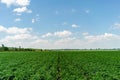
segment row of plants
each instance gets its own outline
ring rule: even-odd
[[[60,53],[61,57],[61,64],[60,62],[61,68],[61,74],[62,80],[119,80],[120,78],[120,52],[118,51],[72,51],[70,52],[64,52]]]
[[[0,55],[0,80],[55,80],[56,78],[56,74],[57,72],[56,68],[57,64],[57,54],[53,53],[48,53],[44,52],[40,53],[36,52],[37,53],[33,52],[1,52]]]
[[[120,78],[120,51],[52,51],[34,52],[32,51],[28,52],[24,51],[20,52],[16,51],[18,52],[0,52],[0,80],[119,80]]]

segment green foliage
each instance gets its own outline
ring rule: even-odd
[[[32,51],[27,52],[25,51],[15,51],[13,52],[0,52],[0,80],[119,80],[120,78],[120,51],[39,51],[36,52]]]
[[[43,79],[48,80],[50,80],[55,79],[56,73],[55,74],[56,70],[56,59],[57,61],[56,55],[58,54],[53,53],[49,53],[49,54],[45,52],[40,53],[38,52],[0,52],[0,79],[1,80],[1,79],[8,80],[8,78],[14,78],[14,80],[45,80]]]
[[[61,64],[60,62],[61,68],[61,74],[62,80],[67,80],[65,79],[72,80],[119,80],[120,78],[120,52],[118,51],[73,51],[75,52],[71,51],[67,51],[69,52],[63,52],[59,55],[61,55]]]
[[[9,51],[9,48],[7,47],[2,48],[5,50],[3,51]]]
[[[0,47],[0,51],[9,51],[9,48],[2,45],[2,47]]]

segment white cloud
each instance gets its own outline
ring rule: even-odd
[[[19,13],[27,11],[27,8],[25,7],[21,7],[23,8],[17,8],[12,11],[14,12],[18,12]]]
[[[87,32],[82,33],[83,36],[88,36],[90,34]]]
[[[12,9],[14,10],[12,11],[16,13],[16,15],[20,16],[22,12],[23,13],[24,12],[28,13],[32,13],[32,10],[31,10],[26,7],[30,5],[30,0],[0,0],[0,2],[6,4],[8,6],[6,7],[14,6],[19,8]]]
[[[21,21],[21,18],[17,18],[13,21],[17,22]]]
[[[50,42],[47,40],[42,39],[38,39],[32,42],[33,45],[37,45],[40,44],[38,45],[44,44],[48,44]]]
[[[72,35],[72,32],[65,30],[63,31],[59,31],[54,33],[55,36],[62,37],[68,37]]]
[[[12,40],[24,40],[32,37],[32,35],[28,34],[17,34],[12,36],[8,36],[4,39],[9,41]]]
[[[30,0],[16,0],[16,4],[17,4],[21,6],[28,6],[30,4]]]
[[[17,34],[30,33],[32,30],[32,28],[24,28],[12,27],[7,28],[3,26],[0,26],[0,32],[3,32],[9,34]]]
[[[65,30],[61,31],[54,32],[52,33],[48,33],[44,35],[39,35],[35,33],[37,32],[34,32],[32,28],[27,28],[11,27],[7,28],[1,25],[0,28],[0,43],[2,43],[6,45],[7,46],[16,46],[16,47],[20,46],[24,47],[39,48],[49,48],[49,49],[53,48],[57,48],[61,49],[66,48],[77,48],[75,49],[80,48],[115,48],[120,47],[120,35],[110,33],[106,33],[97,35],[91,35],[90,33],[86,32],[85,32],[80,35],[84,35],[83,36],[79,38],[74,36],[74,35],[75,34],[70,31]],[[3,37],[1,33],[5,33]],[[49,36],[49,40],[48,38]]]
[[[3,3],[7,5],[8,7],[12,5],[14,5],[16,0],[1,0],[1,3]]]
[[[71,26],[74,28],[80,27],[76,24],[72,24]]]
[[[44,38],[53,36],[53,34],[52,33],[48,33],[44,35],[41,36]]]
[[[27,10],[26,12],[28,13],[32,13],[32,10],[28,9]]]
[[[93,48],[119,48],[120,46],[120,35],[118,35],[110,33],[105,33],[101,35],[92,35],[88,34],[90,35],[85,35],[84,38],[73,38],[67,37],[69,38],[63,38],[55,41],[55,45],[57,46],[57,48],[63,47],[61,48],[90,48],[88,49]]]
[[[26,8],[28,7],[23,7],[19,8],[16,8],[12,11],[14,12],[21,13],[25,12],[28,13],[32,13],[32,11],[28,9]]]
[[[50,37],[61,37],[62,38],[71,36],[73,33],[69,31],[65,30],[63,31],[59,31],[52,33],[48,33],[44,35],[42,35],[43,38]]]
[[[0,32],[5,32],[6,30],[6,28],[4,26],[0,25]]]
[[[0,43],[2,43],[6,45],[6,46],[10,46],[15,47],[13,46],[17,47],[19,46],[26,47],[31,47],[35,45],[33,44],[32,46],[31,43],[33,42],[38,39],[37,38],[36,36],[31,34],[32,33],[25,33],[23,34],[18,34],[10,35],[6,35],[4,38],[0,39]]]
[[[105,33],[102,35],[98,35],[94,36],[94,35],[89,36],[85,36],[85,40],[84,44],[86,41],[87,46],[86,44],[86,47],[91,48],[119,48],[120,46],[120,41],[119,43],[120,39],[120,35],[113,34],[109,33]]]
[[[68,44],[66,45],[71,44],[72,41],[73,43],[75,39],[73,38],[65,38],[58,40],[54,43],[58,45],[63,45]]]
[[[12,5],[17,6],[28,6],[30,4],[30,0],[1,0],[1,3],[3,3],[7,5],[8,7]]]
[[[72,38],[68,37],[69,38],[65,38],[57,40],[56,40],[54,44],[55,48],[66,49],[75,49],[84,48],[84,42],[81,40],[76,38]]]
[[[82,48],[82,49],[86,48],[90,49],[91,48],[118,48],[120,45],[120,41],[119,43],[120,39],[120,35],[117,35],[109,33],[105,33],[101,35],[90,35],[92,36],[88,35],[85,35],[84,38],[79,39],[81,38],[71,38],[73,37],[64,38],[56,40],[54,46],[56,46],[56,48],[79,48],[77,49]]]
[[[31,28],[23,28],[13,27],[9,27],[11,28],[7,28],[6,32],[9,34],[19,34],[28,33],[33,29]]]
[[[31,43],[39,39],[38,36],[32,34],[32,28],[26,28],[12,27],[7,28],[3,26],[0,26],[0,36],[2,32],[3,33],[4,33],[6,34],[2,37],[0,37],[0,43],[2,43],[6,45],[6,46],[10,46],[15,47],[13,46],[19,47],[17,46],[27,47],[31,47],[34,45],[31,45]]]
[[[92,36],[87,36],[84,38],[90,42],[94,42],[92,43],[102,41],[107,41],[112,39],[119,38],[117,35],[108,33],[106,33],[102,35]]]

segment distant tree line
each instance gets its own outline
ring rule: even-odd
[[[1,48],[0,46],[0,51],[8,51],[9,49],[9,48],[4,46],[4,45],[3,43]]]
[[[42,49],[38,49],[28,48],[21,48],[21,46],[18,47],[20,48],[12,47],[8,47],[3,44],[2,45],[0,48],[0,51],[44,51]]]

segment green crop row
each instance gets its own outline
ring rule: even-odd
[[[79,51],[81,52],[78,51],[74,52],[65,52],[61,53],[61,74],[62,80],[119,80],[120,78],[120,52],[118,51]]]
[[[119,80],[120,78],[120,51],[45,51],[41,52],[0,52],[0,80]]]
[[[13,52],[9,53],[4,52],[0,53],[0,80],[14,80],[12,79],[17,80],[51,80],[56,78],[56,71],[57,59],[56,55],[58,54],[50,53],[51,52],[47,53],[45,52],[41,53],[27,52]]]

